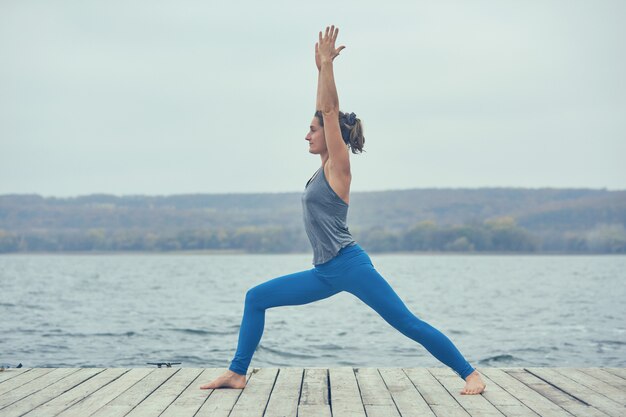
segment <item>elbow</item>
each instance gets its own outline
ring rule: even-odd
[[[325,116],[329,116],[333,117],[338,116],[339,112],[339,108],[338,104],[336,105],[324,105],[320,106],[323,107],[320,109],[324,117]]]

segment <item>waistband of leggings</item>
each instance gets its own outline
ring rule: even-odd
[[[342,248],[338,251],[337,255],[325,263],[317,266],[322,266],[334,264],[349,256],[360,252],[364,252],[361,246],[355,243]]]
[[[313,268],[323,270],[330,268],[334,268],[337,264],[342,262],[346,257],[350,257],[350,254],[359,253],[364,251],[358,244],[354,243],[342,248],[338,251],[337,255],[332,258],[324,263],[315,265]]]
[[[348,253],[360,251],[363,251],[363,249],[359,244],[355,242],[356,243],[351,244],[348,246],[341,248],[337,255],[338,256]]]

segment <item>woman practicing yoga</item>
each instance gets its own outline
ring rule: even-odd
[[[323,36],[321,31],[315,47],[315,60],[319,72],[316,111],[305,139],[309,142],[309,153],[321,155],[322,165],[307,183],[302,198],[304,225],[313,249],[313,268],[271,279],[247,290],[236,354],[227,371],[200,389],[231,388],[245,388],[246,374],[254,352],[262,337],[266,310],[274,307],[305,304],[327,298],[343,291],[348,291],[372,308],[386,321],[403,334],[421,344],[436,358],[449,367],[467,382],[460,394],[478,394],[484,391],[485,385],[480,375],[467,361],[451,341],[438,330],[414,315],[374,267],[369,256],[353,239],[346,224],[351,177],[349,153],[362,152],[364,141],[361,122],[354,113],[347,114],[339,111],[338,97],[333,74],[333,61],[346,46],[334,47],[339,28],[327,27]]]

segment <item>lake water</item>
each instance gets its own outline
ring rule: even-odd
[[[311,254],[260,255],[222,254],[215,255],[145,254],[112,255],[0,255],[0,362],[35,367],[142,367],[153,361],[182,362],[182,367],[227,367],[235,352],[246,290],[271,278],[311,268]],[[591,366],[626,367],[626,256],[540,256],[369,254],[375,266],[413,313],[448,336],[473,366]],[[345,292],[310,304],[267,309],[265,332],[250,367],[282,366],[315,367],[349,366],[403,367],[444,366],[419,344],[401,334],[354,296]]]

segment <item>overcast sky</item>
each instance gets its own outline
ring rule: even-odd
[[[3,0],[0,4],[0,194],[35,193],[47,196],[73,196],[95,193],[160,195],[190,193],[300,192],[321,162],[319,155],[310,155],[305,137],[314,111],[317,77],[313,54],[318,31],[333,23],[340,28],[337,45],[347,45],[334,63],[341,110],[354,112],[364,121],[366,153],[352,156],[352,192],[432,187],[572,187],[626,189],[626,114],[625,1],[354,1],[319,1],[313,2],[236,0],[227,2],[201,1],[51,1]]]

